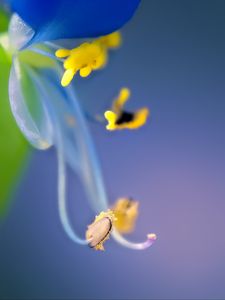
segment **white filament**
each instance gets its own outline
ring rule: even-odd
[[[87,243],[86,239],[81,239],[74,231],[69,221],[69,218],[67,213],[66,198],[66,177],[65,164],[62,145],[61,136],[60,138],[60,133],[58,132],[57,154],[58,160],[58,206],[60,219],[64,229],[67,234],[70,238],[72,240],[76,243],[83,245],[87,245]]]

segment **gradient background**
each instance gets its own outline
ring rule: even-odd
[[[143,239],[147,232],[158,233],[158,240],[150,250],[137,252],[120,247],[113,241],[108,242],[104,253],[96,252],[73,244],[62,230],[57,211],[57,164],[54,149],[47,152],[35,152],[31,165],[16,194],[12,208],[0,231],[0,298],[46,298],[63,299],[67,298],[172,299],[214,299],[225,298],[225,137],[225,1],[145,0],[131,22],[123,29],[124,45],[112,58],[107,68],[88,81],[77,79],[77,88],[85,107],[93,111],[104,109],[121,86],[126,85],[134,91],[129,107],[133,109],[146,105],[150,107],[152,115],[149,125],[136,132],[108,133],[100,125],[90,124],[102,163],[107,189],[112,203],[118,196],[132,195],[141,201],[141,213],[135,233],[131,237],[137,241]],[[70,171],[68,192],[74,224],[80,233],[84,232],[86,225],[93,217],[77,179]]]

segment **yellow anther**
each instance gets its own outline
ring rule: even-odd
[[[89,76],[92,71],[92,70],[91,66],[88,66],[84,67],[80,69],[80,75],[81,77],[85,77]]]
[[[113,49],[117,48],[121,45],[122,39],[121,35],[119,31],[115,32],[114,32],[108,35],[102,37],[98,39],[99,42],[103,44],[106,48]]]
[[[107,121],[108,121],[108,126],[107,124],[106,129],[110,130],[125,129],[136,129],[144,125],[147,121],[149,115],[149,111],[148,108],[143,108],[139,110],[134,113],[128,112],[123,110],[125,104],[128,100],[130,96],[130,90],[127,88],[122,88],[120,92],[118,97],[114,100],[111,111],[106,111],[104,115]]]
[[[105,241],[109,239],[115,220],[115,218],[114,213],[110,210],[106,211],[108,212],[102,212],[97,216],[95,218],[94,222],[90,225],[89,225],[87,230],[86,233],[86,238],[91,248],[95,248],[97,250],[104,250],[104,245]]]
[[[130,94],[131,94],[129,89],[127,88],[122,88],[120,91],[120,92],[118,96],[113,102],[112,109],[115,113],[119,114],[123,108],[125,104],[128,100],[130,96]]]
[[[114,206],[112,208],[113,211],[116,219],[114,225],[117,230],[121,233],[128,233],[132,232],[135,227],[136,222],[138,215],[138,211],[139,203],[129,198],[121,198],[119,199],[118,199]]]
[[[70,55],[70,50],[66,49],[60,49],[58,50],[57,50],[55,54],[57,56],[55,57],[62,58],[66,57]]]
[[[101,68],[105,66],[107,62],[108,57],[108,53],[107,53],[106,49],[102,48],[102,51],[100,55],[93,61],[91,66],[93,70],[96,70]]]
[[[93,70],[97,70],[103,68],[107,62],[108,54],[108,50],[111,49],[116,48],[120,45],[121,41],[121,37],[119,31],[106,36],[97,39],[92,42],[88,43],[86,42],[75,48],[71,50],[67,49],[60,49],[56,51],[55,55],[59,58],[65,58],[64,64],[65,72],[61,82],[63,86],[68,86],[78,71],[81,77],[86,77],[90,75]]]
[[[109,130],[112,130],[116,129],[115,123],[116,123],[117,116],[114,112],[110,111],[106,111],[104,115],[108,122],[108,125],[105,127]]]
[[[64,87],[68,86],[69,84],[72,80],[76,72],[76,71],[72,69],[69,69],[65,71],[61,81],[61,85]]]
[[[134,118],[132,122],[127,123],[126,126],[124,123],[124,127],[122,126],[121,125],[121,129],[125,128],[130,129],[137,129],[141,127],[146,124],[149,114],[149,109],[147,108],[143,108],[135,112]]]

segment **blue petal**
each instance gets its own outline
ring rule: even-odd
[[[35,42],[71,38],[81,38],[101,36],[112,32],[120,28],[132,17],[140,2],[140,0],[19,0],[8,0],[10,3],[13,11],[18,13],[25,22],[34,29],[35,33],[33,40]]]

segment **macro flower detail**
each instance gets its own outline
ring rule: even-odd
[[[18,14],[12,15],[8,33],[0,37],[0,44],[11,60],[12,64],[9,79],[9,99],[13,115],[21,131],[32,146],[40,150],[46,150],[54,146],[57,154],[58,170],[58,209],[61,222],[66,233],[72,241],[81,245],[87,245],[98,250],[103,250],[105,241],[111,236],[120,244],[131,249],[142,250],[151,246],[156,240],[156,234],[148,234],[146,240],[141,243],[133,243],[124,238],[121,234],[130,232],[134,227],[137,214],[137,204],[129,203],[123,200],[110,210],[110,206],[107,195],[100,165],[92,137],[87,124],[86,115],[72,83],[73,78],[79,71],[80,77],[86,77],[96,70],[102,69],[108,61],[109,50],[118,48],[121,44],[121,36],[119,32],[111,32],[120,28],[132,15],[139,2],[135,0],[125,0],[120,6],[120,1],[116,0],[106,1],[97,0],[93,1],[81,0],[73,1],[49,1],[47,9],[42,16],[39,10],[47,1],[28,0],[15,1],[11,0],[12,7]],[[66,190],[67,178],[67,165],[79,177],[93,213],[97,215],[94,222],[89,226],[84,237],[80,237],[74,229],[69,218]],[[131,129],[140,127],[145,124],[149,113],[148,109],[144,108],[134,113],[129,113],[123,110],[125,104],[129,97],[130,93],[128,89],[122,89],[118,98],[114,101],[112,109],[104,114],[109,123],[107,129],[111,130],[127,128]],[[73,43],[66,38],[88,37],[96,37],[85,42],[70,50],[63,43]],[[69,3],[83,14],[77,22],[69,10],[62,9]],[[38,10],[29,13],[35,18],[31,20],[27,10],[30,4],[36,3]],[[99,13],[102,17],[102,22],[87,18],[91,11],[94,18]],[[87,26],[75,28],[68,25],[80,23],[88,25]],[[114,9],[117,13],[115,23],[113,13]],[[53,37],[65,41],[52,41]],[[118,215],[118,222],[116,226],[116,215]],[[61,8],[63,14],[59,14]],[[60,23],[62,19],[66,22]],[[115,10],[119,7],[120,11]],[[51,7],[54,2],[55,6]]]
[[[148,115],[149,117],[149,112],[148,108],[144,108],[140,109],[134,113],[128,112],[123,109],[130,96],[130,90],[127,88],[122,88],[118,96],[113,102],[112,109],[108,111],[106,111],[104,115],[107,121],[108,121],[108,125],[106,127],[107,130],[128,129],[136,129],[143,126],[147,121]]]

